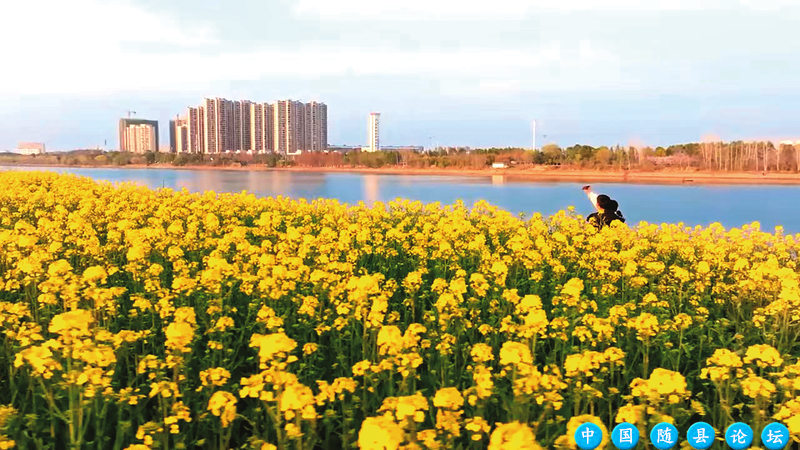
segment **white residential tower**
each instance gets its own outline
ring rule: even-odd
[[[380,124],[380,113],[372,112],[369,117],[368,126],[368,151],[373,152],[380,151],[380,134],[379,130]]]

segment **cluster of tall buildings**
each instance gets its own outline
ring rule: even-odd
[[[159,139],[158,122],[153,120],[124,118],[120,119],[119,132],[120,151],[139,153],[155,152],[159,151]]]
[[[172,152],[212,154],[230,152],[274,153],[293,155],[304,152],[324,151],[328,149],[327,132],[327,104],[316,102],[305,103],[291,100],[282,100],[271,103],[258,103],[247,100],[235,101],[219,98],[205,98],[202,104],[196,107],[189,107],[185,115],[170,121],[170,148]]]

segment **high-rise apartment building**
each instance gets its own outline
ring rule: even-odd
[[[119,151],[139,153],[159,152],[159,142],[158,121],[149,120],[124,118],[119,121]]]
[[[182,120],[176,125],[178,126],[177,130],[176,151],[182,153],[188,153],[189,149],[188,142],[189,144],[188,133],[188,121]]]
[[[273,120],[272,124],[274,131],[273,152],[280,154],[284,154],[288,153],[289,129],[288,131],[289,119],[290,101],[276,101],[273,105]]]
[[[123,134],[123,138],[125,145],[126,151],[137,153],[155,152],[157,148],[155,143],[156,141],[154,127],[143,124],[138,125],[134,124],[126,127]]]
[[[233,152],[250,150],[251,139],[250,138],[251,131],[250,126],[251,117],[250,110],[250,101],[245,100],[243,101],[234,101],[230,102],[232,118],[231,139],[224,150]]]
[[[218,149],[213,153],[223,153],[230,150],[233,145],[235,132],[234,131],[235,127],[234,120],[234,107],[233,102],[225,99],[219,99],[219,106],[217,110],[217,114],[219,122],[219,138]]]
[[[313,132],[313,121],[312,117],[314,114],[314,108],[311,103],[303,104],[303,118],[302,122],[303,130],[303,146],[300,148],[304,151],[311,151],[313,144],[314,139]]]
[[[305,119],[306,141],[305,150],[310,151],[327,151],[327,106],[323,103],[313,101],[305,105]]]
[[[219,153],[251,150],[252,139],[251,110],[252,103],[248,101],[233,101],[222,98],[205,98],[204,103],[204,153]]]
[[[189,153],[189,120],[185,118],[176,117],[176,119],[170,121],[170,151],[173,153]]]
[[[273,109],[275,117],[273,118],[275,142],[273,148],[275,152],[285,154],[295,154],[303,152],[320,151],[327,151],[327,105],[319,102],[302,103],[298,101],[284,100],[276,102]]]
[[[262,103],[248,102],[250,111],[248,120],[249,126],[249,130],[245,138],[248,143],[243,150],[250,151],[254,153],[266,153],[273,152],[274,141],[273,137],[274,133],[273,119],[274,115],[274,106],[268,103]]]
[[[234,151],[241,148],[242,144],[243,130],[244,123],[243,119],[244,117],[242,109],[242,102],[238,101],[231,101],[232,109],[232,117],[233,121],[232,136],[232,144],[225,148],[226,151]]]
[[[239,152],[297,154],[306,151],[327,151],[327,107],[324,103],[314,102],[306,103],[290,100],[283,100],[272,103],[257,103],[246,100],[232,101],[222,98],[204,98],[202,106],[197,108],[189,107],[185,118],[177,118],[171,126],[175,131],[175,137],[170,139],[177,152],[181,147],[192,153],[210,153]],[[179,146],[179,121],[181,125],[180,132],[185,134],[185,138]]]
[[[317,103],[317,116],[314,118],[315,122],[314,129],[317,134],[318,132],[317,143],[318,147],[311,150],[328,151],[328,106],[324,103]]]
[[[380,113],[372,112],[369,117],[368,124],[368,151],[373,152],[380,151]]]
[[[264,105],[259,103],[252,103],[248,106],[250,107],[250,118],[249,147],[248,149],[255,153],[263,153],[266,146],[266,138],[266,123],[264,111]]]
[[[251,106],[252,102],[248,100],[244,100],[239,102],[233,102],[240,104],[238,118],[238,125],[237,132],[238,138],[233,150],[236,151],[245,152],[252,149],[250,148],[251,140],[252,125]]]
[[[298,154],[307,150],[306,118],[305,113],[305,104],[299,101],[293,101],[290,119],[289,128],[294,141],[289,154]]]
[[[318,143],[320,151],[328,151],[328,136],[327,105],[324,103],[318,103],[318,115],[316,118],[316,127],[318,134]]]
[[[190,107],[187,110],[186,118],[188,131],[187,130],[188,152],[191,153],[202,153],[205,151],[204,142],[204,134],[205,126],[204,118],[205,106],[200,106],[196,108]]]
[[[281,100],[275,102],[274,109],[274,143],[273,150],[277,153],[291,155],[300,153],[306,149],[305,110],[305,106],[302,102],[289,100]]]
[[[215,98],[205,98],[203,106],[203,149],[202,153],[209,154],[220,153],[222,148],[220,128],[223,121],[221,113],[223,99]]]
[[[269,153],[274,152],[275,140],[275,128],[273,124],[275,123],[275,110],[272,104],[265,103],[263,104],[264,116],[264,129],[265,141],[264,152]]]
[[[177,133],[176,124],[176,120],[169,120],[168,125],[170,144],[169,149],[170,153],[176,153],[176,131]]]

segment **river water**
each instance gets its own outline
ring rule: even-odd
[[[282,195],[297,199],[334,198],[346,203],[389,201],[400,197],[430,203],[452,204],[460,198],[469,206],[480,199],[517,214],[539,212],[547,216],[572,205],[584,216],[592,212],[592,207],[580,188],[585,183],[571,182],[550,182],[514,181],[502,176],[456,176],[274,171],[86,168],[39,167],[35,168],[0,167],[0,170],[46,170],[79,175],[112,182],[134,182],[153,188],[187,189],[193,192],[213,191],[220,192],[236,192],[247,191],[261,197]],[[684,223],[691,226],[718,222],[730,229],[758,221],[763,231],[771,231],[780,224],[789,233],[800,233],[800,186],[774,185],[706,185],[596,183],[592,186],[598,193],[606,193],[619,202],[621,210],[631,225],[644,221],[652,223]]]

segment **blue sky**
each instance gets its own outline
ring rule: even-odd
[[[800,0],[557,0],[403,0],[243,0],[239,1],[169,0],[28,0],[0,2],[0,143],[0,149],[13,149],[18,141],[44,141],[51,150],[117,145],[116,123],[129,109],[162,123],[162,143],[167,142],[167,121],[207,95],[267,102],[281,98],[325,101],[329,107],[329,139],[331,144],[364,144],[369,111],[382,113],[382,144],[395,145],[531,146],[530,120],[538,120],[537,143],[637,144],[662,145],[717,136],[723,139],[800,139]]]

